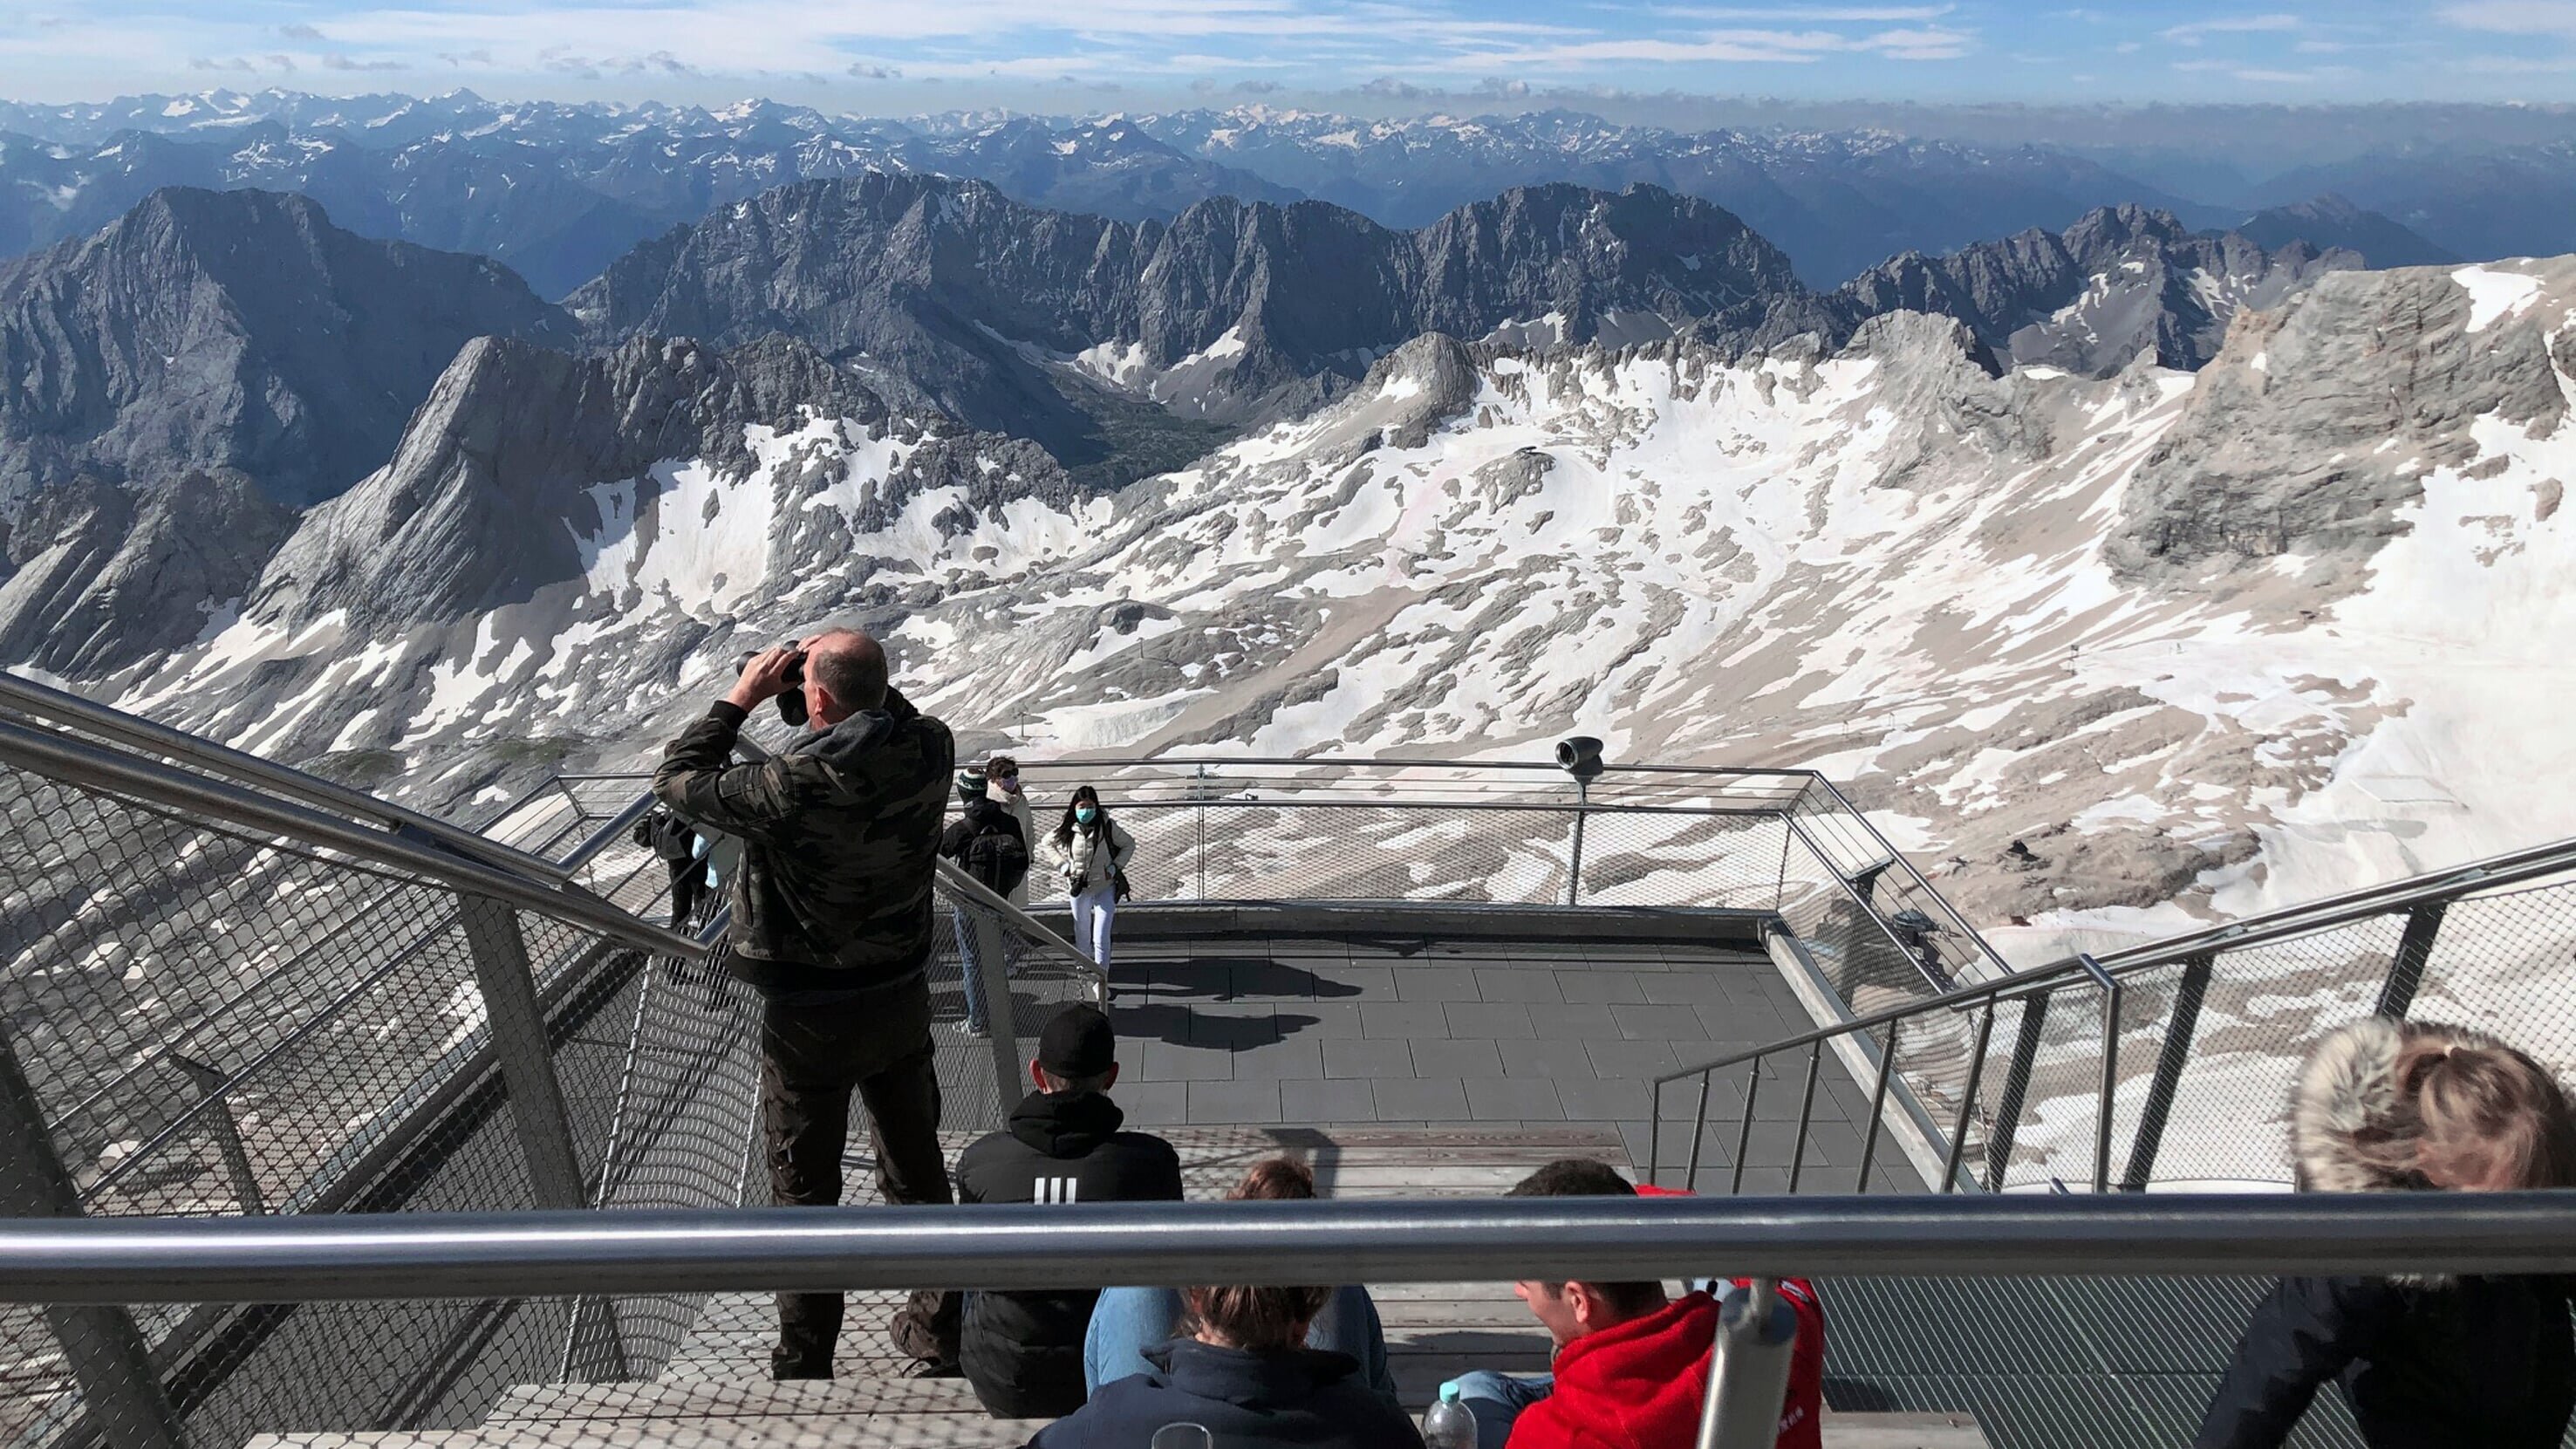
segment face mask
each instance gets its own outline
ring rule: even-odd
[[[1020,792],[1021,786],[1017,776],[1002,777],[998,782],[1000,788],[1007,793],[1016,795]]]
[[[1075,814],[1078,822],[1085,824],[1093,823],[1097,817],[1097,810],[1089,805],[1077,806]]]

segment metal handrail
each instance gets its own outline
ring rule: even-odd
[[[420,844],[294,803],[271,798],[245,786],[184,771],[164,763],[113,752],[86,741],[0,719],[0,762],[50,777],[338,851],[358,860],[434,879],[452,887],[560,919],[657,954],[698,961],[706,954],[701,943],[638,919],[568,883],[555,888],[476,858]]]
[[[2067,978],[2089,974],[2087,962],[2114,978],[2176,964],[2211,950],[2235,950],[2390,913],[2417,904],[2456,899],[2473,891],[2576,869],[2576,837],[2429,875],[2294,906],[2219,927],[2160,940],[2095,957],[2082,953],[2007,976],[1891,1007],[1663,1074],[1654,1080],[1657,1087],[1844,1034],[1866,1030],[1906,1017],[1975,1007],[1992,999],[2008,1001],[2066,984]],[[2308,914],[2328,905],[2345,908],[2312,920]],[[2377,903],[2367,906],[2352,904],[2367,899]]]
[[[1716,1073],[1808,1048],[1812,1057],[1827,1042],[1885,1029],[1879,1066],[1882,1090],[1893,1065],[1895,1036],[1912,1020],[1937,1013],[1982,1011],[1967,1089],[1948,1142],[1932,1144],[1944,1157],[1940,1191],[1953,1189],[1997,1008],[2008,1001],[2043,1004],[2053,993],[2082,982],[2102,993],[2102,1043],[2092,1173],[2094,1192],[2108,1193],[2110,1140],[2118,1074],[2118,1040],[2124,979],[2146,971],[2181,966],[2222,953],[2332,929],[2346,924],[2454,901],[2470,894],[2576,870],[2576,838],[2502,854],[2448,869],[2282,908],[2265,914],[2096,956],[2087,953],[1855,1017],[1658,1075],[1651,1083],[1650,1162],[1659,1168],[1664,1090],[1673,1083],[1699,1078],[1701,1107],[1692,1135],[1694,1175],[1711,1079]],[[1870,1125],[1873,1144],[1878,1113],[1874,1105]]]
[[[0,1222],[0,1302],[40,1305],[636,1295],[792,1289],[1018,1288],[1065,1291],[1119,1284],[1418,1282],[1508,1278],[1637,1281],[1700,1276],[1719,1264],[1732,1276],[2061,1276],[2144,1277],[2425,1273],[2557,1274],[2576,1270],[2576,1192],[1807,1198],[1332,1199],[1303,1201],[456,1214],[361,1214],[306,1217],[17,1219]]]
[[[1778,816],[1787,813],[1787,802],[1753,805],[1664,805],[1624,801],[1438,800],[1394,796],[1354,799],[1270,798],[1236,794],[1163,798],[1121,799],[1117,810],[1162,810],[1192,808],[1435,810],[1469,812],[1517,812],[1562,815],[1659,814],[1689,816]],[[592,782],[629,780],[650,781],[650,774],[635,773],[557,777]],[[1239,785],[1240,792],[1293,784],[1289,781]],[[1204,782],[1185,780],[1172,782],[1177,785],[1216,784],[1214,779]]]
[[[1107,973],[1035,917],[945,858],[936,860],[937,879],[954,894],[964,897],[982,910],[998,916],[1024,936],[1037,943],[1040,950],[1055,958],[1057,963],[1106,990]]]
[[[1021,758],[1022,770],[1088,767],[1096,768],[1216,766],[1313,769],[1322,768],[1369,769],[1487,769],[1525,771],[1554,775],[1562,774],[1562,768],[1551,762],[1424,757],[1360,757],[1337,755],[1290,757],[1158,755],[1154,756]],[[1604,761],[1604,773],[1695,774],[1745,776],[1816,777],[1813,770],[1791,767],[1764,767],[1626,764]]]
[[[1950,929],[1964,937],[1986,961],[1996,968],[2008,972],[2008,965],[1979,930],[1960,913],[1947,897],[1930,883],[1903,852],[1894,848],[1849,798],[1826,776],[1816,772],[1814,780],[1851,818],[1859,822],[1877,845],[1884,847],[1887,858],[1949,918]]]
[[[218,776],[306,804],[374,820],[387,828],[416,833],[497,868],[559,884],[571,873],[560,866],[446,822],[377,797],[23,677],[0,670],[0,706],[100,735],[135,749],[182,760]]]

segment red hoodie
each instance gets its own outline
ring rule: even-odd
[[[1717,1325],[1718,1305],[1708,1293],[1697,1291],[1655,1313],[1579,1338],[1558,1351],[1553,1392],[1517,1416],[1506,1449],[1688,1449],[1695,1441],[1707,1386],[1709,1357]],[[1797,1334],[1776,1449],[1821,1449],[1824,1320],[1820,1302],[1806,1279],[1783,1279],[1779,1290],[1797,1314]],[[1641,1195],[1667,1195],[1642,1188]]]

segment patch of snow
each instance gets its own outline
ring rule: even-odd
[[[2538,298],[2542,289],[2541,278],[2524,273],[2500,270],[2487,266],[2469,266],[2453,271],[2450,278],[2469,293],[2471,309],[2466,331],[2477,334],[2502,319],[2519,314]]]

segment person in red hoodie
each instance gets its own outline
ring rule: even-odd
[[[1530,1282],[1516,1283],[1515,1290],[1557,1342],[1552,1376],[1512,1376],[1480,1371],[1456,1379],[1460,1400],[1476,1418],[1480,1449],[1687,1449],[1696,1439],[1720,1308],[1705,1286],[1673,1301],[1658,1283],[1595,1284]],[[1781,1281],[1781,1293],[1797,1314],[1798,1332],[1777,1442],[1778,1449],[1819,1449],[1824,1326],[1821,1304],[1806,1280]],[[1634,1196],[1641,1192],[1606,1164],[1583,1158],[1550,1163],[1510,1190],[1512,1196]]]

